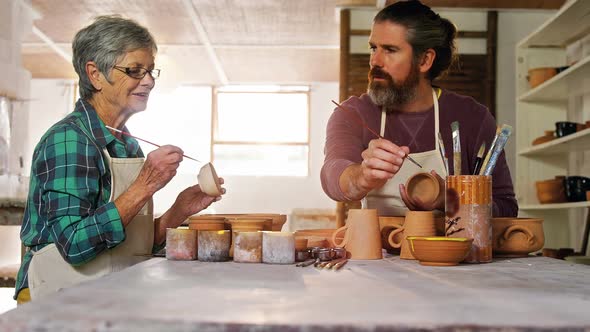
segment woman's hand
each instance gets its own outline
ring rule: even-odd
[[[183,159],[183,151],[178,147],[170,145],[165,145],[149,153],[141,170],[135,181],[135,183],[144,187],[149,195],[150,196],[162,188],[175,176],[180,163]]]
[[[223,197],[219,196],[209,196],[201,191],[200,185],[194,185],[182,191],[178,196],[171,210],[174,210],[173,215],[179,216],[172,220],[173,225],[168,225],[168,227],[177,227],[188,217],[205,209],[214,202],[218,201]],[[224,188],[221,188],[222,196],[226,192]],[[223,178],[219,178],[221,184],[225,183],[224,182]]]
[[[444,211],[445,207],[445,185],[444,180],[432,169],[431,174],[436,177],[439,183],[439,194],[434,202],[422,202],[418,197],[411,198],[408,196],[407,191],[404,184],[399,184],[400,195],[406,206],[409,210],[416,211],[426,211],[439,210]]]

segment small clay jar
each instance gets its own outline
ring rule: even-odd
[[[413,175],[408,179],[405,185],[408,197],[412,204],[416,204],[415,203],[417,199],[421,202],[425,204],[431,204],[435,202],[439,195],[441,191],[440,185],[438,179],[430,173],[426,172],[421,172]]]

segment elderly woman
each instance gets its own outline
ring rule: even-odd
[[[181,192],[172,207],[159,218],[153,220],[152,207],[152,196],[173,178],[184,152],[176,146],[164,146],[148,154],[145,160],[137,141],[108,130],[107,126],[128,131],[124,124],[134,114],[145,110],[150,93],[160,70],[154,68],[154,58],[157,48],[152,35],[143,27],[133,21],[114,16],[104,16],[96,19],[94,23],[78,32],[73,42],[73,64],[79,77],[80,95],[73,112],[50,128],[41,139],[33,154],[30,189],[20,237],[27,248],[17,280],[15,297],[19,303],[40,297],[66,287],[127,267],[164,246],[166,228],[177,228],[188,216],[200,211],[221,198],[208,196],[196,185]]]

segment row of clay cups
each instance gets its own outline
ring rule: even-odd
[[[230,251],[231,243],[234,243],[233,261],[241,263],[294,264],[296,256],[296,245],[294,236],[292,232],[257,231],[235,231],[232,239],[232,232],[228,230],[209,231],[181,228],[167,229],[166,258],[170,260],[195,260],[213,262],[230,261]]]

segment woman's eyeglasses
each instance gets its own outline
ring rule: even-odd
[[[124,73],[130,77],[137,79],[142,79],[147,75],[145,74],[149,73],[153,79],[157,79],[160,75],[160,69],[155,69],[149,70],[145,68],[141,67],[128,67],[114,66],[113,68],[118,70]]]

